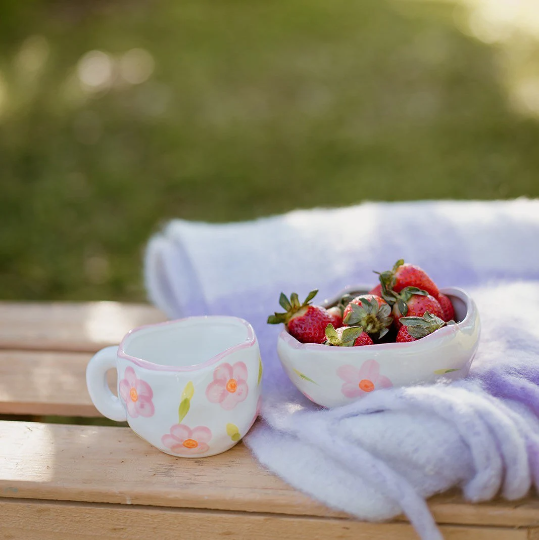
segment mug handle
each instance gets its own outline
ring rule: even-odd
[[[86,371],[86,379],[88,391],[92,401],[99,412],[110,419],[116,421],[127,421],[126,413],[124,408],[118,397],[112,393],[108,385],[106,375],[108,370],[117,367],[117,346],[111,346],[103,349],[93,356],[89,362]]]

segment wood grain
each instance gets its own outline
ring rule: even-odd
[[[94,352],[105,346],[118,343],[129,330],[138,326],[167,320],[162,313],[149,305],[111,302],[71,303],[24,303],[0,302],[0,349],[51,350]]]
[[[224,511],[239,511],[295,515],[344,518],[345,514],[331,510],[291,487],[261,467],[242,444],[223,454],[209,458],[192,460],[171,457],[155,449],[135,435],[129,428],[60,425],[0,421],[0,496],[7,498],[55,500],[142,505]],[[539,523],[539,503],[533,499],[517,502],[497,502],[473,505],[462,503],[454,494],[433,499],[430,506],[438,523],[451,524],[514,527],[534,527]]]
[[[45,415],[95,417],[101,416],[92,403],[87,390],[85,378],[86,365],[91,357],[92,353],[51,352],[0,350],[0,414]],[[112,369],[109,373],[110,388],[115,389],[116,373]]]
[[[417,540],[417,535],[410,525],[402,523],[388,523],[376,524],[338,519],[309,518],[296,516],[278,517],[272,515],[224,512],[206,512],[111,505],[94,505],[38,502],[34,501],[0,501],[0,539],[51,540],[93,540],[99,537],[114,540],[146,540],[153,537],[162,540],[192,539],[201,540],[221,540],[226,537],[235,540],[313,540],[317,539],[360,540]],[[442,526],[441,530],[446,540],[528,540],[529,531],[503,528],[459,526]]]

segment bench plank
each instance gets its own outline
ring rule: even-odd
[[[111,505],[95,505],[60,503],[42,503],[34,501],[0,501],[0,538],[23,538],[27,540],[93,540],[98,537],[114,540],[146,540],[153,537],[162,540],[176,540],[180,538],[203,540],[219,540],[225,537],[237,540],[311,540],[315,538],[333,538],[343,540],[417,540],[417,534],[409,524],[401,523],[376,524],[338,519],[309,518],[296,516],[278,517],[273,515],[224,512],[206,512]],[[503,528],[458,526],[442,526],[441,530],[446,540],[530,540],[529,531]]]
[[[86,387],[85,375],[86,365],[93,354],[89,353],[51,352],[0,350],[0,414],[45,415],[96,417],[101,416],[92,403]],[[109,374],[110,388],[115,388],[116,374],[112,369]]]
[[[102,503],[143,505],[223,511],[238,511],[339,518],[347,517],[344,513],[331,510],[294,489],[260,466],[244,445],[240,444],[227,452],[210,458],[198,459],[173,458],[155,449],[135,435],[129,428],[48,424],[0,421],[0,496],[5,498],[57,500]],[[431,499],[430,506],[438,523],[451,524],[510,527],[531,527],[539,525],[539,503],[533,499],[514,502],[498,501],[475,505],[465,504],[453,493]]]
[[[67,303],[26,303],[0,302],[0,349],[51,350],[94,352],[105,346],[118,343],[128,330],[141,325],[164,321],[166,317],[156,308],[142,304],[129,304],[113,302]]]
[[[238,445],[230,451],[213,457],[201,459],[182,459],[169,456],[157,450],[134,434],[129,428],[96,426],[84,426],[2,421],[0,425],[0,495],[6,497],[149,505],[223,510],[330,515],[331,511],[290,487],[277,477],[261,468],[243,445]]]

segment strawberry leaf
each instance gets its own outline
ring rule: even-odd
[[[303,304],[304,306],[308,304],[317,294],[318,293],[318,289],[311,291],[306,298]]]
[[[342,342],[345,343],[351,342],[352,344],[363,332],[363,328],[359,327],[352,327],[345,329],[342,334]]]
[[[267,320],[268,325],[269,324],[276,324],[285,323],[286,321],[286,314],[282,313],[275,313],[274,315],[270,315]]]
[[[408,311],[408,307],[406,303],[401,299],[400,298],[397,302],[397,306],[400,313],[405,316],[406,315]]]
[[[292,307],[290,302],[287,297],[284,293],[281,293],[279,300],[279,303],[284,310],[287,311]]]
[[[428,296],[429,293],[427,291],[420,289],[417,287],[415,287],[410,286],[405,288],[401,291],[401,294],[410,295],[415,295]]]
[[[327,338],[331,341],[332,337],[334,339],[338,339],[338,334],[333,326],[330,322],[325,329],[325,334]]]
[[[291,305],[294,310],[298,310],[301,306],[300,301],[299,303],[299,298],[297,293],[292,293],[290,297],[290,301]]]

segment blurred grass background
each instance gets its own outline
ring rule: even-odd
[[[140,262],[146,239],[170,217],[214,221],[244,220],[302,207],[348,205],[367,200],[539,197],[539,13],[535,0],[509,2],[481,0],[426,1],[342,0],[233,0],[7,1],[0,4],[0,299],[144,300]]]

